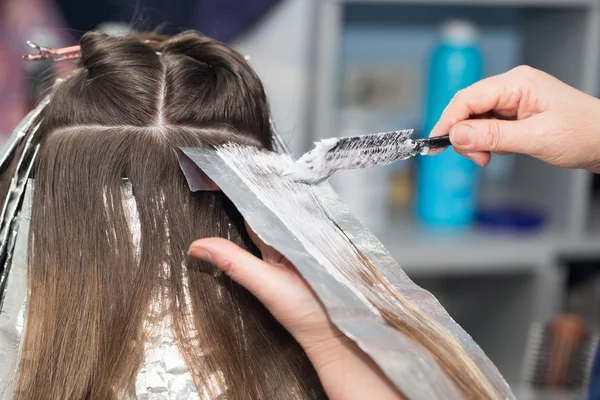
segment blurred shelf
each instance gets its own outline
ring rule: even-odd
[[[589,206],[587,222],[587,226],[584,227],[585,233],[584,237],[579,240],[572,240],[563,244],[563,247],[561,255],[577,258],[596,257],[600,257],[600,199],[593,197],[590,203],[589,201]]]
[[[578,237],[571,237],[564,234],[562,229],[551,227],[529,234],[514,234],[494,232],[478,228],[459,233],[435,233],[424,229],[408,219],[401,219],[390,226],[373,232],[403,269],[412,276],[428,276],[462,274],[478,274],[526,273],[550,265],[556,265],[561,258],[600,258],[600,232],[593,235]]]
[[[586,399],[586,395],[585,391],[571,391],[555,389],[544,389],[534,388],[524,385],[511,385],[516,398],[520,400],[582,400]]]
[[[549,7],[572,8],[577,8],[589,6],[594,6],[598,4],[598,0],[327,0],[330,2],[337,3],[360,4],[389,4],[412,5],[436,5],[459,6],[465,5],[480,6],[509,6],[516,7]]]
[[[558,257],[576,259],[589,258],[593,258],[595,259],[600,258],[600,234],[593,234],[577,240],[567,240],[557,243]]]
[[[463,233],[451,234],[438,234],[427,231],[412,222],[399,222],[392,227],[378,231],[374,229],[374,233],[407,273],[421,276],[428,275],[477,273],[482,274],[491,273],[524,272],[531,271],[552,259],[556,249],[556,244],[560,242],[557,235],[550,229],[533,234],[517,236],[486,231],[476,228]]]
[[[594,196],[592,196],[592,201],[590,202],[590,206],[588,224],[587,228],[590,236],[596,236],[600,237],[600,200]]]

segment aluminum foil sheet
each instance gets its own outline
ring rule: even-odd
[[[152,324],[151,333],[145,345],[146,357],[136,378],[135,387],[135,398],[142,400],[195,400],[200,399],[198,392],[177,345],[170,314],[160,298],[154,298],[150,307],[148,320],[160,322]],[[141,230],[136,200],[133,194],[133,189],[131,184],[128,180],[124,180],[123,187],[123,204],[127,215],[134,246],[136,250],[136,257],[139,261],[139,246],[141,235]],[[183,281],[184,287],[187,287],[187,280],[185,275]],[[185,293],[189,305],[189,295],[186,289]],[[168,280],[168,273],[163,276]]]
[[[3,150],[0,159],[0,172],[8,168],[9,162],[15,157],[19,157],[17,169],[12,179],[8,194],[2,207],[0,214],[0,260],[4,260],[6,252],[8,225],[12,223],[12,220],[18,210],[23,189],[26,180],[27,180],[32,163],[31,154],[32,142],[39,127],[38,117],[42,111],[49,102],[51,96],[47,96],[21,121],[13,131]],[[0,310],[4,282],[6,278],[6,271],[0,270]],[[21,154],[16,154],[17,148],[27,135],[27,141]]]
[[[15,176],[12,180],[2,213],[3,221],[2,227],[0,230],[0,260],[2,260],[2,269],[0,272],[0,311],[4,301],[6,283],[11,266],[11,259],[16,237],[16,229],[15,225],[17,216],[21,206],[26,185],[40,145],[37,145],[29,152],[30,141],[28,141],[19,162]]]
[[[50,100],[50,96],[46,96],[20,123],[14,130],[4,148],[0,161],[0,170],[7,170],[10,161],[18,157],[16,170],[11,180],[9,189],[0,213],[0,394],[3,398],[10,398],[15,377],[16,366],[24,328],[27,266],[26,259],[33,184],[29,178],[39,147],[32,142],[39,127],[38,117]],[[17,150],[24,139],[26,141],[21,153],[17,155]]]
[[[16,372],[24,333],[25,309],[27,293],[27,258],[28,240],[33,192],[33,181],[28,181],[20,214],[14,221],[13,230],[17,232],[15,245],[12,253],[10,270],[5,291],[5,300],[0,315],[0,398],[5,399],[10,399],[16,380]]]
[[[473,340],[451,317],[435,297],[429,292],[416,285],[406,274],[383,245],[372,232],[365,228],[358,219],[353,216],[349,208],[343,203],[330,185],[326,183],[313,186],[322,204],[329,212],[337,224],[368,259],[374,264],[390,283],[414,304],[431,316],[449,330],[460,342],[482,370],[506,398],[515,398],[509,386],[497,369],[477,344]],[[275,136],[278,152],[290,155],[289,150],[283,141],[280,135],[276,133]]]
[[[21,140],[25,136],[32,125],[41,112],[50,101],[50,96],[47,96],[40,102],[38,106],[28,113],[24,119],[19,123],[12,133],[2,150],[2,155],[0,158],[0,170],[5,168],[7,162],[16,149],[17,146]]]
[[[39,146],[32,144],[40,124],[39,115],[49,102],[51,96],[47,96],[24,118],[14,130],[5,147],[0,160],[0,171],[5,170],[8,166],[11,159],[18,157],[16,170],[11,180],[9,189],[0,213],[0,310],[2,310],[2,305],[5,293],[6,282],[10,267],[10,259],[14,242],[15,231],[13,227],[15,218],[20,208],[25,187],[35,160]],[[22,150],[21,154],[16,154],[17,149],[22,140],[26,140]]]
[[[181,159],[191,160],[218,185],[236,206],[248,223],[264,242],[278,250],[294,264],[322,301],[333,323],[371,357],[402,392],[411,399],[461,399],[463,395],[426,350],[383,321],[381,317],[350,284],[325,267],[327,261],[315,255],[300,239],[301,234],[290,230],[289,225],[267,205],[269,199],[262,198],[262,193],[255,183],[261,181],[260,172],[250,178],[246,167],[243,175],[236,167],[241,157],[248,168],[259,172],[261,165],[256,156],[256,150],[249,148],[246,156],[241,152],[232,153],[225,150],[214,150],[203,148],[181,148],[179,154]],[[449,330],[454,337],[458,340],[506,399],[513,399],[514,395],[495,367],[476,344],[460,326],[456,324],[432,295],[415,284],[410,280],[379,241],[354,218],[329,185],[324,183],[316,186],[303,185],[303,190],[312,191],[315,198],[315,207],[323,207],[327,209],[333,220],[354,243],[357,247],[409,301]],[[294,161],[287,155],[281,154],[289,166]],[[287,179],[275,176],[270,179]],[[276,201],[287,201],[284,197]]]
[[[509,386],[495,366],[466,331],[461,328],[451,317],[435,297],[429,292],[416,285],[406,274],[379,240],[354,217],[349,209],[339,198],[331,186],[327,184],[314,187],[323,204],[331,214],[336,222],[346,234],[379,270],[393,286],[415,305],[428,314],[449,330],[452,334],[463,346],[484,373],[507,399],[514,397]]]

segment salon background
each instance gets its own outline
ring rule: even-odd
[[[448,90],[449,81],[428,72],[437,65],[433,53],[446,43],[450,26],[466,27],[479,58],[457,57],[453,74],[470,74],[481,61],[481,77],[497,74],[524,63],[546,71],[584,91],[598,95],[600,40],[600,0],[467,0],[423,1],[395,0],[183,0],[167,2],[156,0],[100,0],[82,2],[74,0],[0,0],[0,141],[5,142],[11,131],[57,76],[65,76],[73,66],[69,63],[23,62],[21,56],[33,50],[24,45],[27,40],[51,47],[72,46],[86,30],[99,29],[115,34],[161,27],[165,34],[192,28],[226,42],[248,57],[266,85],[275,124],[296,157],[310,149],[312,142],[325,137],[411,128],[419,135],[427,135],[428,119],[436,119],[428,89]],[[516,398],[582,398],[590,370],[590,351],[597,345],[600,322],[600,185],[592,175],[582,171],[560,170],[525,157],[514,156],[494,159],[490,167],[474,170],[452,164],[444,165],[446,176],[429,176],[418,159],[370,170],[341,172],[330,181],[358,218],[377,235],[413,280],[434,293],[451,314],[483,348],[515,390]],[[547,382],[544,372],[549,365],[564,361],[547,350],[558,340],[574,341],[562,382]],[[547,324],[560,325],[569,317],[586,330],[583,339],[553,336]],[[426,219],[418,209],[431,205],[437,220]],[[454,204],[462,198],[457,210],[436,208],[435,203]],[[471,188],[467,195],[457,195],[463,187]],[[424,194],[419,187],[434,188]]]

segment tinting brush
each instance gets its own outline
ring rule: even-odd
[[[395,161],[408,159],[418,154],[427,155],[431,150],[444,148],[451,145],[449,135],[422,139],[411,139],[412,129],[403,130],[365,135],[325,139],[315,143],[315,148],[302,156],[289,168],[282,174],[295,181],[310,184],[317,184],[327,179],[337,170],[360,169],[389,164]]]

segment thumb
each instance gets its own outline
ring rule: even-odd
[[[491,119],[475,119],[461,122],[453,126],[450,131],[450,140],[454,148],[461,153],[486,152],[503,152],[530,153],[533,149],[531,137],[531,131],[527,120],[515,121],[510,121]]]

